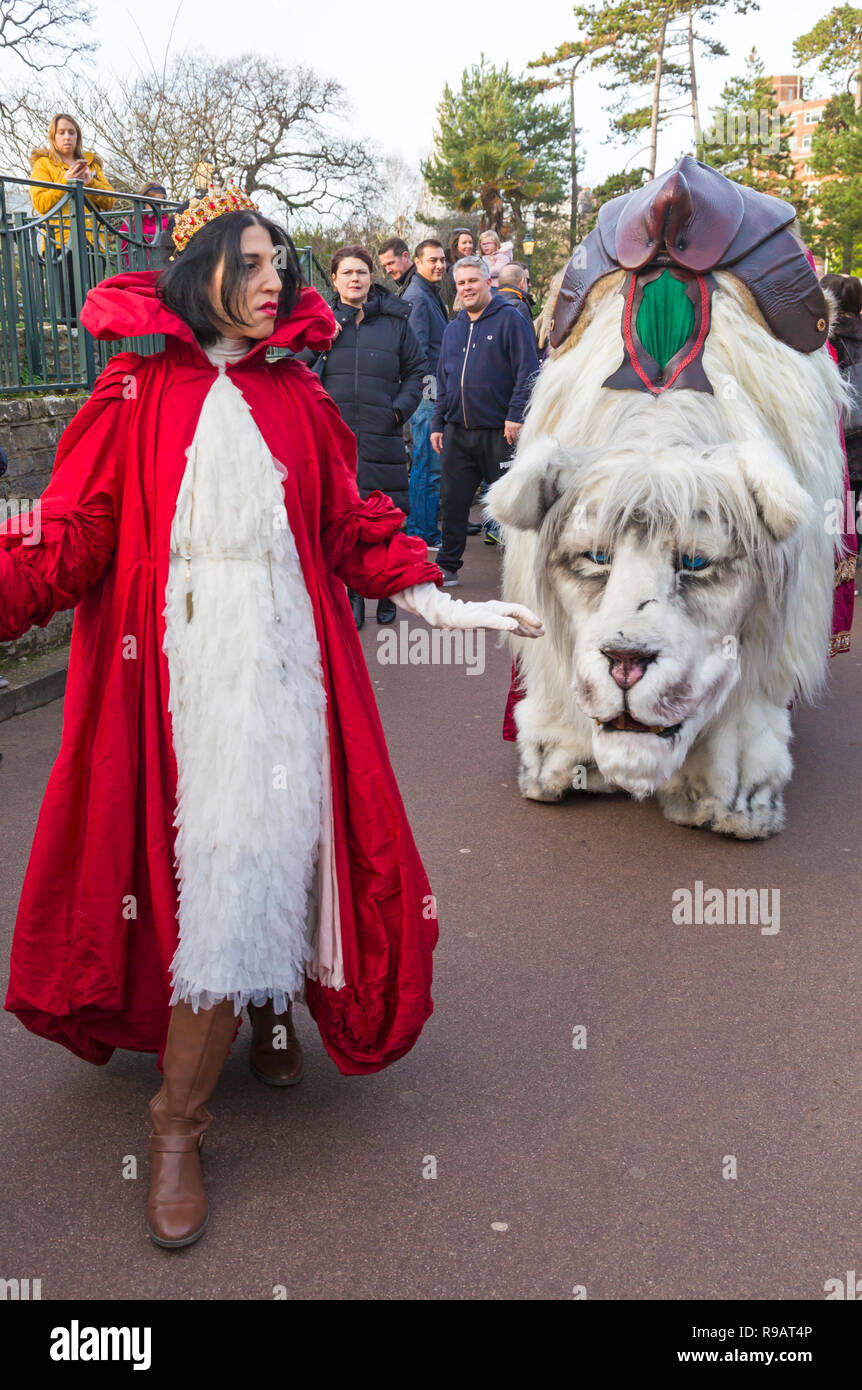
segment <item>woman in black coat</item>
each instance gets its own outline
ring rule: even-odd
[[[339,330],[331,348],[316,360],[313,369],[336,404],[343,419],[356,436],[358,453],[358,486],[363,499],[378,488],[406,513],[409,509],[408,475],[403,427],[420,402],[426,367],[423,350],[408,321],[410,306],[372,281],[373,263],[370,253],[360,245],[343,246],[332,255],[330,270],[336,294],[331,302]],[[397,611],[391,599],[378,600],[377,617],[379,623],[393,622]],[[350,592],[357,628],[364,623],[364,599]]]

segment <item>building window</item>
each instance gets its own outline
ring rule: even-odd
[[[789,87],[785,88],[784,97],[785,102],[792,102],[795,98],[795,88]]]
[[[804,116],[804,123],[807,125],[820,122],[823,112],[822,108],[814,111],[810,110],[805,111]]]
[[[811,134],[804,134],[801,138],[801,149],[810,149],[812,144],[812,138]]]

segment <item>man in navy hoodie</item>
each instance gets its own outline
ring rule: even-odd
[[[539,368],[535,336],[523,317],[506,302],[508,297],[492,293],[488,269],[482,257],[468,256],[455,263],[453,275],[463,309],[444,331],[437,368],[437,398],[431,428],[431,445],[441,456],[442,543],[436,561],[444,575],[444,587],[456,586],[466,541],[470,506],[478,483],[497,481],[518,439],[533,380]]]

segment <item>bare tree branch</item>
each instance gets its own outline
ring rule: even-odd
[[[91,7],[82,0],[0,0],[0,50],[13,54],[31,69],[38,71],[63,66],[71,56],[95,47],[96,43],[77,33],[79,26],[89,26],[93,18]]]
[[[194,191],[196,167],[202,163],[212,166],[214,182],[234,180],[251,194],[260,194],[273,216],[313,215],[322,222],[377,215],[387,192],[377,149],[352,136],[345,93],[337,82],[303,66],[287,67],[253,53],[219,62],[205,54],[192,52],[175,56],[164,69],[118,77],[110,87],[76,83],[73,92],[26,94],[19,98],[15,123],[0,119],[0,143],[5,154],[26,170],[32,145],[43,143],[49,115],[66,105],[82,123],[85,145],[98,151],[117,190],[131,190],[154,178],[163,184],[172,198],[183,199]]]

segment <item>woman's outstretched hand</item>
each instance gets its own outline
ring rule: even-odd
[[[451,629],[478,629],[483,628],[507,631],[517,636],[533,638],[544,635],[545,630],[541,619],[528,608],[520,604],[497,600],[482,602],[467,602],[455,600],[431,583],[424,583],[391,595],[394,602],[409,612],[420,615],[432,626]]]
[[[495,600],[483,602],[466,602],[452,599],[447,595],[451,604],[451,610],[445,615],[445,620],[437,625],[453,628],[476,629],[480,628],[504,630],[523,637],[535,638],[544,635],[545,630],[542,620],[528,608],[519,604]]]

